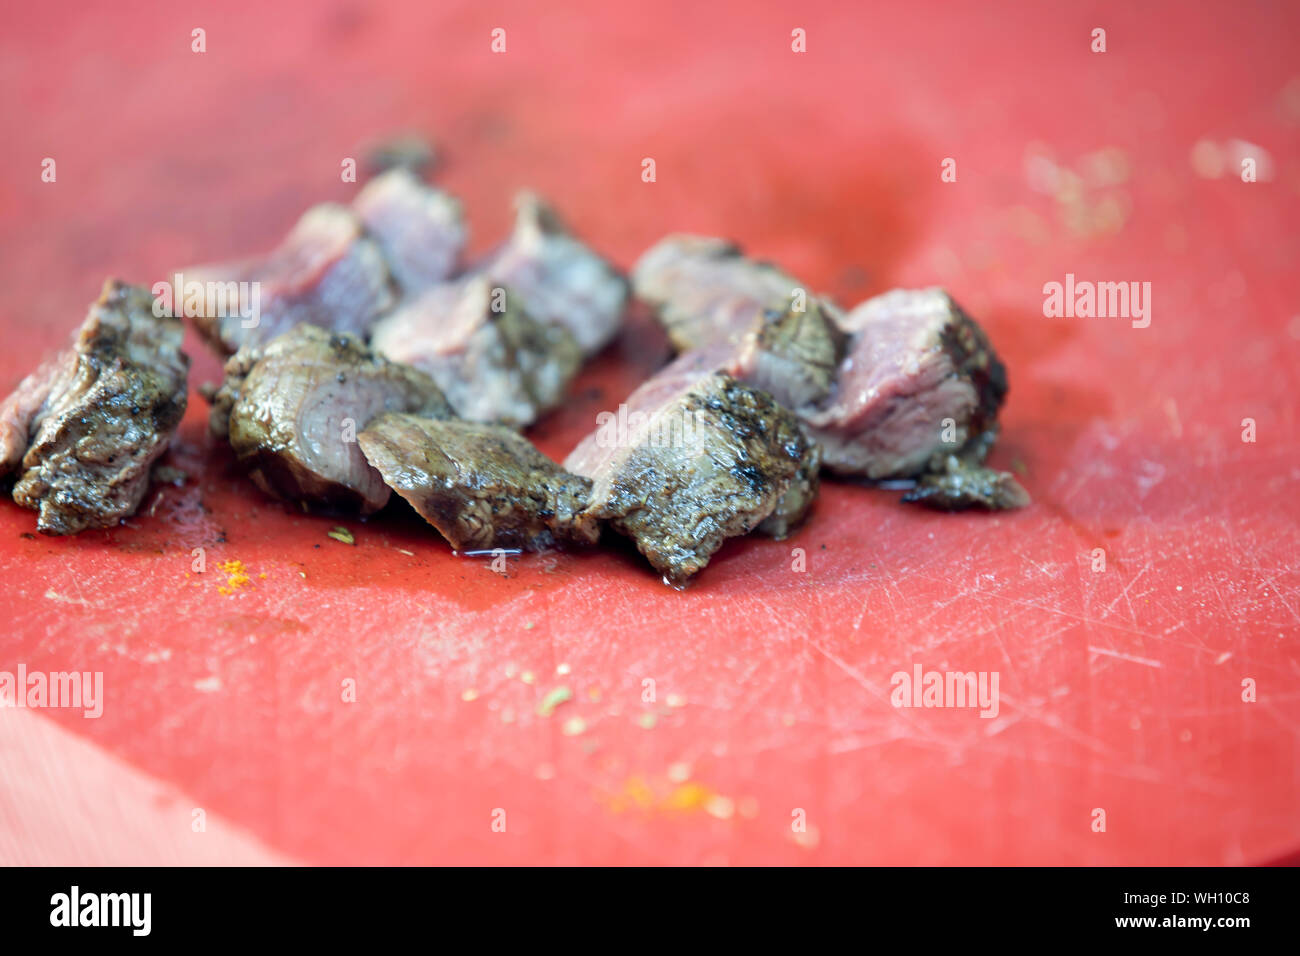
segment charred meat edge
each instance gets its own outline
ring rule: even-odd
[[[147,489],[152,465],[164,453],[186,409],[189,359],[180,349],[184,331],[178,319],[155,316],[153,297],[145,290],[110,278],[92,306],[72,348],[28,377],[0,406],[0,473],[17,473],[12,495],[16,503],[39,511],[38,530],[47,534],[74,534],[88,528],[110,527],[136,511]]]
[[[411,414],[384,414],[371,421],[358,438],[363,453],[393,490],[406,500],[460,552],[496,549],[544,550],[560,543],[595,544],[600,526],[586,511],[592,484],[588,479],[569,473],[541,453],[527,440],[504,426],[453,420],[434,420]]]
[[[565,461],[566,468],[593,479],[593,499],[588,511],[630,538],[670,585],[679,587],[705,566],[727,538],[749,533],[771,516],[807,465],[809,444],[793,415],[766,394],[715,371],[696,376],[689,367],[671,366],[628,398],[627,407],[645,411],[644,423],[623,447],[603,442],[599,431],[588,436]],[[783,534],[808,509],[799,489],[774,529]],[[693,425],[677,429],[678,440],[657,441],[652,438],[667,416],[677,416]]]
[[[525,428],[562,401],[566,388],[582,364],[582,350],[564,326],[538,322],[523,308],[519,296],[505,286],[493,286],[485,277],[475,277],[431,288],[379,322],[372,331],[371,347],[393,360],[408,364],[434,377],[460,418]]]
[[[409,411],[432,417],[451,417],[452,413],[436,383],[424,373],[381,357],[353,337],[303,324],[261,348],[243,349],[228,361],[225,382],[214,396],[210,419],[213,432],[226,438],[256,484],[270,495],[329,510],[358,510],[365,515],[381,508],[388,499],[389,491],[346,430],[361,431],[373,417],[388,411]],[[328,432],[328,442],[314,433]]]

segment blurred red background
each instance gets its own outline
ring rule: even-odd
[[[432,530],[401,512],[350,522],[354,547],[325,536],[338,521],[299,515],[261,496],[208,436],[196,393],[170,461],[191,474],[124,527],[65,540],[34,537],[32,513],[0,503],[0,669],[103,671],[104,717],[0,709],[0,862],[626,863],[1257,863],[1300,851],[1300,572],[1297,568],[1300,141],[1300,10],[1293,4],[488,4],[254,3],[7,4],[0,46],[5,149],[0,152],[0,387],[7,388],[65,340],[108,274],[150,284],[178,266],[269,249],[311,202],[351,197],[339,163],[395,131],[431,135],[445,158],[433,178],[464,201],[478,251],[505,235],[515,188],[540,189],[590,243],[624,267],[666,231],[727,234],[849,305],[893,286],[944,284],[991,332],[1013,382],[995,465],[1016,468],[1036,504],[1014,514],[945,516],[899,506],[896,494],[829,482],[811,523],[791,542],[734,541],[686,593],[669,592],[628,547],[512,559],[508,577],[453,554]],[[559,457],[668,353],[640,320],[532,437]],[[1000,672],[1001,713],[893,709],[889,676],[912,667]],[[1152,283],[1152,323],[1043,317],[1043,286],[1065,276]],[[195,385],[217,376],[218,364],[191,335]],[[225,595],[224,561],[242,561],[251,584]],[[574,697],[543,717],[536,704],[560,685]],[[1260,182],[1240,181],[1241,151],[1259,159]],[[194,547],[206,548],[208,572],[190,575]],[[40,181],[43,158],[57,160],[57,182]],[[807,550],[808,571],[791,571],[794,547]],[[940,181],[943,159],[956,159],[957,182]],[[506,30],[506,53],[489,49],[494,27]],[[192,29],[206,30],[206,53],[191,52]],[[1241,702],[1244,678],[1257,682],[1258,702]],[[1258,441],[1242,442],[1242,419],[1256,420]],[[793,29],[806,30],[807,53],[791,51]]]

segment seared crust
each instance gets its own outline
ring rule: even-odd
[[[567,472],[539,452],[524,438],[503,426],[451,420],[437,421],[413,415],[387,414],[374,419],[358,438],[363,452],[391,488],[404,498],[459,551],[502,549],[541,550],[562,542],[594,544],[599,536],[599,525],[586,511],[592,482]]]
[[[433,417],[448,417],[453,413],[435,382],[426,374],[379,356],[353,336],[328,332],[313,325],[301,325],[262,348],[244,349],[227,363],[226,380],[215,395],[210,424],[215,435],[224,435],[256,484],[269,494],[325,510],[357,510],[366,515],[385,505],[390,493],[379,474],[365,461],[355,437],[377,415],[390,411],[410,411]]]
[[[186,409],[189,359],[180,349],[184,331],[178,319],[153,314],[153,298],[147,290],[110,279],[93,305],[72,349],[25,380],[0,408],[0,418],[5,424],[0,442],[4,471],[19,474],[12,492],[16,503],[39,511],[38,530],[47,534],[74,534],[87,528],[110,527],[136,511],[147,489],[151,466],[166,448]]]
[[[768,530],[782,536],[807,513],[815,483],[808,472],[814,453],[795,416],[768,395],[719,372],[694,370],[687,355],[644,384],[627,400],[625,429],[610,421],[588,437],[566,458],[565,467],[594,481],[589,512],[629,537],[669,584],[679,587],[704,567],[726,539],[753,531],[783,506]]]
[[[524,428],[560,403],[584,356],[577,342],[564,326],[538,322],[524,309],[517,293],[480,277],[436,287],[407,303],[377,324],[372,333],[372,347],[392,360],[409,364],[434,378],[459,416],[474,421],[499,423]]]

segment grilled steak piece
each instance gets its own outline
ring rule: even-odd
[[[369,234],[378,244],[392,276],[402,291],[409,295],[445,281],[453,272],[468,235],[459,202],[447,194],[425,184],[409,169],[395,168],[373,179],[357,195],[352,205]]]
[[[588,512],[629,537],[669,584],[680,587],[705,565],[726,539],[749,532],[764,522],[782,505],[783,511],[771,527],[782,534],[806,513],[814,454],[795,417],[766,394],[714,370],[690,352],[638,387],[616,417],[613,413],[566,458],[565,468],[594,481]]]
[[[458,201],[420,181],[409,169],[397,168],[376,177],[361,190],[351,208],[332,203],[317,204],[306,212],[278,248],[268,255],[238,262],[190,268],[183,276],[206,285],[195,321],[208,340],[229,354],[242,346],[263,344],[303,322],[333,331],[364,335],[376,319],[395,304],[393,284],[412,294],[444,281],[453,272],[467,236]],[[240,283],[256,283],[257,317],[230,306],[241,291]]]
[[[845,317],[843,325],[853,337],[840,367],[835,394],[820,408],[803,416],[812,436],[822,445],[824,466],[835,472],[877,479],[914,477],[928,471],[944,471],[947,457],[968,445],[985,451],[1008,387],[1006,373],[983,331],[941,289],[895,290],[862,303]]]
[[[358,510],[364,515],[380,509],[391,495],[381,476],[368,464],[355,439],[373,417],[387,411],[409,411],[432,417],[450,417],[451,411],[436,383],[426,374],[376,355],[353,336],[329,332],[314,325],[301,325],[263,347],[242,350],[227,362],[225,382],[215,395],[210,424],[215,435],[225,436],[257,485],[271,495],[326,509]]]
[[[425,371],[436,381],[459,416],[477,422],[498,422],[520,428],[533,423],[541,414],[561,403],[566,387],[582,363],[582,350],[564,326],[536,322],[522,307],[514,292],[481,277],[433,287],[380,321],[372,330],[371,347],[388,358]]]
[[[725,239],[690,235],[670,235],[649,249],[636,263],[631,274],[634,295],[655,307],[659,319],[674,347],[683,352],[740,336],[748,332],[755,316],[767,309],[782,308],[803,287],[799,281],[773,265],[746,259],[738,245]]]
[[[832,318],[830,310],[820,300],[807,300],[803,309],[791,298],[776,308],[766,309],[755,315],[744,332],[734,339],[733,375],[750,385],[769,393],[783,405],[801,414],[825,400],[833,391],[840,361],[844,351],[846,338]]]
[[[405,499],[459,551],[502,549],[542,550],[562,541],[593,545],[599,537],[599,524],[585,511],[592,483],[565,471],[533,447],[525,438],[502,426],[452,420],[440,421],[409,414],[386,414],[374,419],[359,436],[360,446],[370,464],[377,468],[390,487]]]
[[[936,474],[936,486],[923,500],[938,503],[950,454],[959,453],[968,466],[982,461],[996,433],[996,416],[1007,390],[1005,371],[981,329],[942,290],[897,291],[869,300],[846,316],[830,303],[805,296],[807,311],[796,312],[798,281],[774,266],[746,259],[734,243],[704,237],[671,235],[645,253],[632,271],[636,295],[654,306],[673,344],[681,350],[704,349],[713,362],[720,342],[736,346],[719,369],[769,393],[797,412],[823,450],[824,466],[835,472],[881,479]],[[995,499],[1008,502],[1019,499],[1010,492]],[[1001,486],[1017,484],[1007,475]]]
[[[643,255],[632,272],[636,296],[651,304],[674,346],[683,352],[726,344],[734,346],[727,373],[774,396],[780,403],[796,411],[823,401],[831,392],[847,338],[837,324],[841,314],[833,304],[809,295],[797,280],[772,265],[747,259],[735,244],[722,239],[679,235],[662,240]]]
[[[12,497],[18,504],[39,511],[38,530],[47,534],[74,534],[87,528],[109,527],[135,512],[147,489],[150,468],[166,448],[186,409],[189,359],[180,349],[184,331],[179,319],[154,316],[152,295],[146,290],[109,279],[92,307],[71,349],[24,380],[0,406],[0,476],[17,474]]]
[[[932,472],[922,476],[915,487],[903,496],[902,501],[919,504],[940,511],[958,511],[973,508],[988,510],[1008,510],[1027,506],[1030,502],[1029,495],[1010,473],[998,471],[984,467],[969,459],[949,455],[943,470]]]
[[[347,207],[325,202],[308,210],[278,248],[266,256],[241,262],[192,268],[184,271],[187,286],[192,280],[206,285],[196,324],[207,339],[228,354],[243,346],[263,344],[303,322],[338,332],[364,334],[375,319],[393,305],[389,271],[377,242],[364,234],[361,219]],[[257,283],[255,297],[260,315],[247,317],[231,307],[241,283]],[[215,292],[226,290],[220,298]]]
[[[539,321],[566,326],[587,356],[596,353],[615,337],[620,328],[627,295],[627,282],[611,265],[568,233],[554,212],[538,196],[523,192],[516,200],[516,220],[512,236],[473,271],[517,292],[528,312]]]

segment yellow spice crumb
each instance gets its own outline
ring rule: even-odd
[[[218,564],[218,570],[227,575],[226,583],[218,588],[218,592],[224,596],[232,595],[238,590],[252,583],[242,561],[232,559]]]

